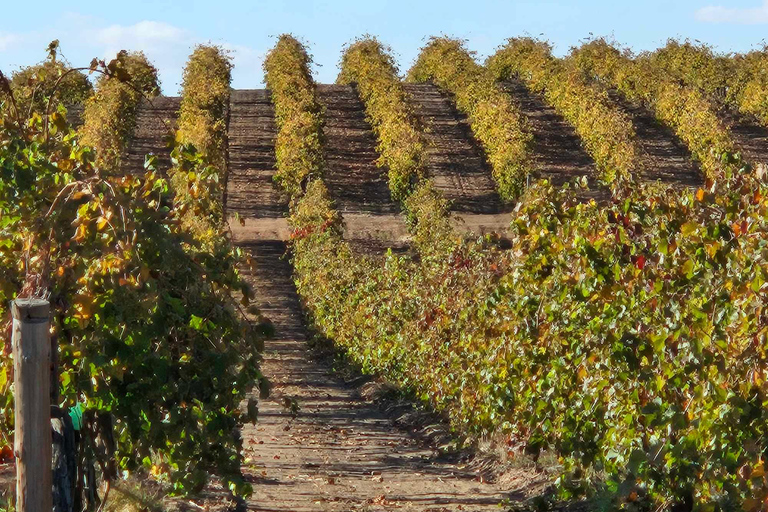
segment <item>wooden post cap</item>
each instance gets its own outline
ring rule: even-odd
[[[12,315],[13,319],[23,321],[48,321],[50,313],[50,305],[47,300],[32,298],[26,299],[17,299],[11,302]]]

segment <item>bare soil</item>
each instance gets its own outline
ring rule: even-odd
[[[542,96],[529,90],[521,80],[513,78],[501,84],[503,89],[510,94],[513,100],[527,120],[534,139],[534,150],[536,162],[536,177],[548,179],[554,186],[561,186],[575,178],[586,176],[592,188],[596,187],[598,171],[594,162],[581,144],[581,140],[571,125],[549,105]]]
[[[700,186],[704,182],[704,177],[697,162],[692,159],[691,154],[685,145],[670,128],[662,124],[649,109],[640,103],[628,101],[616,89],[608,89],[609,96],[614,104],[629,116],[632,121],[642,152],[640,170],[640,178],[649,181],[655,181],[683,188]]]
[[[324,180],[332,197],[336,202],[337,208],[342,214],[350,212],[374,215],[388,215],[399,214],[400,210],[399,206],[391,200],[386,169],[377,165],[376,139],[365,117],[365,108],[354,87],[346,85],[317,85],[318,100],[325,107],[325,154],[327,166]]]
[[[171,167],[169,140],[173,135],[176,126],[180,104],[180,98],[174,97],[161,96],[150,100],[143,100],[139,106],[136,116],[136,128],[123,156],[121,165],[125,172],[134,174],[143,172],[146,154],[152,153],[158,157],[157,164],[158,170],[165,171]]]
[[[81,126],[83,121],[82,117],[84,109],[84,105],[71,105],[67,107],[67,119],[72,127],[77,130]]]
[[[301,305],[293,284],[290,264],[284,255],[286,248],[282,241],[252,243],[245,246],[256,260],[256,270],[247,276],[257,292],[257,306],[275,323],[276,337],[267,341],[262,370],[272,381],[273,389],[269,399],[260,402],[259,423],[245,427],[243,433],[246,461],[243,471],[257,492],[247,503],[247,509],[257,511],[347,511],[360,510],[466,511],[495,510],[505,500],[518,501],[542,492],[548,481],[547,476],[532,467],[519,469],[498,479],[488,468],[460,454],[444,453],[423,433],[433,427],[415,428],[406,416],[414,410],[410,407],[382,409],[366,377],[344,382],[332,370],[327,361],[317,358],[307,344],[309,333],[305,326]]]
[[[718,113],[721,119],[729,129],[736,146],[745,160],[751,163],[764,166],[768,166],[768,128],[760,124],[758,120],[753,116],[743,114],[726,107],[723,107]]]
[[[242,218],[280,218],[287,212],[288,200],[278,189],[273,180],[276,162],[274,147],[277,129],[274,119],[274,110],[268,90],[236,90],[231,92],[229,122],[229,171],[227,193],[227,209],[230,214],[236,213]]]
[[[377,166],[378,157],[375,136],[365,116],[365,108],[354,87],[347,85],[317,85],[318,100],[325,107],[324,147],[327,167],[323,179],[335,204],[343,219],[349,216],[376,218],[379,233],[399,233],[404,231],[405,223],[400,206],[391,199],[386,168]],[[379,238],[375,232],[365,232],[359,233],[347,229],[344,234],[353,249],[361,253],[376,254],[390,247],[401,251],[407,249],[407,244],[393,236]]]
[[[452,97],[431,83],[404,84],[418,121],[426,129],[427,151],[427,171],[433,182],[434,186],[447,200],[451,201],[451,211],[459,215],[463,213],[478,214],[497,214],[511,209],[504,205],[496,190],[490,167],[480,146],[474,138],[467,116],[459,111],[455,106]]]

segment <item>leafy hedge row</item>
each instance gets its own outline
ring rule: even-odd
[[[660,192],[640,184],[627,197],[608,206],[580,203],[573,194],[534,186],[512,218],[516,235],[512,252],[498,253],[480,244],[454,244],[446,253],[418,261],[389,254],[382,265],[353,255],[341,237],[342,226],[321,181],[313,182],[292,210],[294,266],[298,290],[319,329],[370,371],[382,373],[446,412],[466,432],[507,434],[509,442],[535,454],[546,448],[557,452],[564,467],[558,486],[564,496],[599,491],[609,506],[627,510],[692,509],[757,511],[768,496],[768,478],[763,464],[768,450],[768,349],[764,313],[767,269],[762,241],[768,236],[768,190],[743,174],[696,193]]]
[[[441,37],[433,39],[422,49],[417,61],[408,73],[408,80],[417,82],[432,81],[440,87],[454,95],[457,107],[468,115],[473,132],[485,149],[502,199],[513,202],[525,188],[528,175],[532,172],[534,164],[531,154],[532,137],[523,118],[507,94],[500,90],[494,81],[474,59],[459,40]]]
[[[86,101],[83,116],[83,125],[79,130],[82,143],[96,149],[96,162],[99,167],[116,173],[120,163],[120,159],[128,141],[135,128],[137,108],[144,96],[151,98],[159,94],[160,88],[156,69],[141,52],[129,53],[122,50],[113,62],[114,72],[110,75],[101,75],[97,80],[95,94]]]
[[[755,116],[763,125],[768,126],[768,78],[768,47],[761,50],[753,51],[743,55],[737,55],[734,59],[735,72],[730,81],[730,92],[729,97],[741,112]]]
[[[641,186],[629,197],[608,207],[579,203],[572,195],[545,190],[530,194],[513,222],[517,233],[512,253],[498,254],[480,245],[455,245],[448,256],[418,262],[390,255],[381,266],[357,260],[342,241],[336,217],[319,183],[302,199],[292,219],[300,229],[293,244],[298,289],[320,330],[342,347],[368,371],[381,373],[447,413],[461,430],[478,434],[506,434],[510,444],[535,455],[545,448],[559,454],[564,473],[558,483],[563,496],[598,492],[616,509],[649,510],[696,505],[708,509],[757,511],[768,495],[764,458],[768,452],[768,348],[764,323],[766,274],[762,242],[768,234],[768,190],[743,183],[698,195],[655,195]]]
[[[641,54],[641,58],[649,60],[652,66],[656,66],[677,79],[704,92],[721,106],[726,106],[747,115],[754,116],[761,124],[768,125],[768,53],[765,49],[753,51],[746,54],[724,55],[716,53],[711,47],[703,43],[681,42],[674,40],[669,40],[666,46],[648,54]]]
[[[222,48],[214,46],[196,46],[184,70],[177,140],[187,146],[178,149],[188,153],[189,158],[198,151],[208,165],[202,167],[202,172],[196,174],[178,163],[178,154],[174,155],[177,163],[171,173],[171,182],[178,198],[184,197],[190,210],[183,212],[186,227],[201,239],[209,239],[215,236],[222,228],[227,167],[227,123],[229,106],[232,63]]]
[[[702,91],[720,103],[731,103],[734,91],[733,82],[735,70],[735,61],[727,56],[717,54],[710,45],[702,43],[694,43],[688,40],[680,41],[673,39],[669,39],[666,45],[654,51],[640,54],[638,59],[647,59],[652,65],[661,69],[670,76]]]
[[[711,179],[721,178],[739,170],[743,165],[728,131],[720,121],[711,102],[701,90],[682,84],[650,65],[649,61],[642,59],[632,60],[629,54],[621,51],[601,38],[586,43],[572,51],[569,57],[570,62],[591,78],[595,78],[617,89],[630,101],[640,101],[649,106],[659,120],[671,127],[699,161],[707,177]]]
[[[251,489],[240,477],[241,443],[236,430],[245,419],[239,408],[246,391],[260,380],[258,347],[262,335],[243,321],[232,300],[233,292],[249,291],[235,270],[239,256],[225,244],[205,245],[195,241],[181,224],[178,212],[188,206],[176,195],[152,159],[144,175],[116,176],[113,168],[99,168],[98,149],[84,146],[73,131],[59,120],[51,134],[45,133],[43,120],[37,117],[17,127],[15,120],[6,117],[0,129],[0,309],[4,323],[8,318],[7,303],[14,298],[50,294],[61,372],[61,406],[83,406],[85,423],[81,445],[87,450],[96,443],[94,435],[111,436],[98,417],[113,418],[117,454],[98,459],[109,468],[113,463],[120,472],[143,468],[171,482],[174,492],[183,493],[200,490],[210,473],[219,474],[234,492],[245,494]],[[8,330],[2,329],[3,350],[0,356],[0,409],[5,433],[13,429],[13,375]],[[109,107],[124,113],[127,95],[120,77],[100,79],[101,103],[97,103],[101,117],[114,120],[112,134],[127,133]],[[177,163],[195,174],[212,164],[202,155],[178,151]]]
[[[83,104],[93,93],[93,88],[86,75],[78,71],[71,71],[71,67],[57,57],[58,46],[55,41],[49,48],[49,57],[39,64],[23,68],[12,74],[10,85],[13,92],[16,106],[24,116],[33,111],[43,114],[48,106],[48,100],[52,99],[51,108],[52,112],[56,110],[56,104],[61,103],[67,106]]]
[[[343,84],[354,83],[365,105],[368,118],[378,139],[379,164],[387,166],[389,175],[389,185],[393,199],[399,201],[405,199],[412,191],[415,184],[423,177],[424,143],[421,131],[413,114],[406,101],[406,94],[398,75],[398,71],[390,49],[374,38],[367,37],[357,40],[346,48],[342,56],[340,73],[336,82]]]
[[[573,126],[603,174],[603,179],[609,184],[630,180],[638,164],[639,150],[631,120],[611,104],[605,92],[585,82],[583,78],[551,55],[551,47],[548,43],[530,38],[512,38],[488,60],[485,65],[496,80],[504,80],[517,74],[533,91],[544,94],[547,101]]]
[[[264,63],[266,85],[271,92],[274,105],[277,125],[279,129],[275,145],[277,168],[274,180],[293,197],[301,194],[303,182],[321,177],[324,169],[324,160],[322,148],[323,132],[323,110],[316,98],[315,90],[310,68],[311,59],[300,42],[289,34],[280,35],[277,45],[268,54]]]

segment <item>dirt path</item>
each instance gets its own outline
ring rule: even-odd
[[[663,183],[683,187],[697,187],[703,183],[704,177],[698,165],[691,157],[690,151],[671,129],[659,122],[651,111],[642,104],[628,101],[614,89],[608,89],[609,96],[615,105],[630,117],[636,132],[636,136],[642,151],[640,176],[647,181],[659,181]]]
[[[400,213],[401,207],[391,200],[386,169],[377,166],[376,139],[365,117],[365,108],[354,87],[346,85],[317,85],[318,100],[325,108],[325,156],[327,165],[324,180],[339,212],[348,224],[345,236],[355,250],[368,253],[378,253],[389,246],[402,251],[408,244],[399,234],[406,232],[404,218]],[[374,231],[365,230],[368,218],[377,224]],[[353,216],[356,229],[348,229]]]
[[[72,127],[76,130],[82,126],[83,120],[82,118],[84,110],[84,105],[71,105],[67,107],[67,119]]]
[[[345,383],[332,375],[327,365],[313,360],[306,343],[307,336],[299,301],[292,282],[290,263],[283,256],[286,245],[276,241],[252,243],[246,246],[256,260],[256,271],[248,275],[257,292],[257,305],[275,323],[276,337],[267,341],[262,370],[274,384],[271,398],[260,403],[259,422],[243,430],[246,461],[245,473],[256,492],[248,502],[248,510],[297,512],[308,511],[363,511],[406,510],[431,512],[497,510],[501,501],[528,495],[541,488],[542,478],[533,471],[520,471],[502,486],[485,482],[481,474],[454,457],[440,455],[430,446],[397,426],[397,414],[387,414],[374,403],[361,397],[360,388]],[[300,408],[294,416],[285,405],[293,402]]]
[[[275,324],[276,336],[266,342],[262,370],[273,383],[271,398],[260,401],[259,423],[247,426],[242,433],[246,459],[244,473],[254,486],[255,494],[247,503],[247,510],[298,512],[305,511],[404,510],[423,511],[496,510],[503,499],[524,497],[541,488],[544,479],[532,471],[519,471],[502,485],[486,483],[482,473],[453,456],[440,455],[426,439],[397,425],[403,410],[383,411],[374,400],[365,398],[359,383],[346,383],[332,373],[332,364],[315,359],[307,341],[309,335],[293,280],[285,242],[263,230],[266,223],[278,221],[283,208],[279,194],[259,192],[256,188],[270,186],[269,178],[251,179],[272,168],[264,156],[270,150],[254,151],[254,143],[271,140],[275,129],[259,116],[241,116],[235,103],[231,111],[229,206],[247,217],[245,226],[233,225],[234,241],[250,253],[255,262],[255,270],[244,270],[245,277],[255,289],[257,307]],[[346,209],[345,222],[356,230],[386,230],[392,213],[399,215],[389,200],[389,191],[372,174],[383,172],[371,164],[372,135],[360,121],[360,112],[345,90],[330,116],[330,139],[337,141],[328,153],[338,159],[334,168],[337,199]],[[341,163],[342,154],[349,155],[350,163]],[[249,212],[248,208],[260,208],[263,213]],[[292,414],[291,403],[299,408]],[[363,195],[371,192],[371,202]],[[268,113],[268,107],[258,107]]]
[[[267,90],[236,90],[231,92],[229,127],[229,172],[227,205],[229,213],[236,213],[245,218],[281,218],[287,210],[288,199],[281,194],[272,180],[274,175],[276,162],[274,148],[277,129],[274,119],[274,109]]]
[[[534,149],[538,176],[549,180],[556,186],[560,186],[578,177],[587,176],[592,186],[596,186],[598,172],[594,162],[581,144],[581,140],[571,125],[550,106],[546,102],[541,95],[531,92],[521,80],[513,78],[503,83],[502,88],[509,93],[527,120],[534,138]]]
[[[721,119],[729,129],[736,146],[745,160],[751,163],[764,166],[768,166],[768,128],[760,124],[754,117],[742,114],[727,108],[723,108],[718,113]]]
[[[180,102],[180,97],[161,96],[149,101],[144,99],[138,109],[136,116],[136,127],[124,154],[121,165],[128,172],[132,173],[143,172],[145,156],[150,153],[154,153],[158,158],[158,170],[165,171],[171,167],[170,150],[167,145],[167,139],[176,127]]]
[[[376,139],[365,117],[365,108],[354,87],[346,85],[317,85],[318,100],[325,108],[325,154],[327,166],[324,180],[341,213],[364,213],[372,215],[391,215],[400,213],[400,207],[391,200],[388,185],[386,169],[377,166]]]
[[[459,214],[497,214],[506,210],[496,190],[490,167],[487,163],[483,151],[473,137],[467,116],[458,111],[450,97],[433,84],[422,83],[420,84],[404,84],[418,120],[426,130],[427,147],[427,172],[432,179],[436,190],[440,191],[446,199],[452,202],[452,212]]]

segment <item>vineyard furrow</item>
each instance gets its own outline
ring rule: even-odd
[[[323,179],[339,211],[347,223],[348,229],[344,232],[354,249],[368,253],[377,253],[390,246],[397,250],[404,250],[405,244],[402,238],[407,231],[404,219],[400,213],[400,207],[391,199],[386,169],[377,166],[376,139],[370,126],[365,117],[365,108],[353,87],[344,85],[317,85],[317,100],[325,107],[324,146],[327,167]],[[366,229],[366,224],[376,224],[370,229]]]
[[[504,206],[499,196],[488,165],[482,150],[474,139],[467,116],[458,111],[450,98],[435,85],[427,83],[403,85],[413,105],[415,114],[421,125],[426,128],[427,146],[427,171],[432,180],[434,188],[452,203],[452,211],[457,213],[494,214],[504,212]]]
[[[639,145],[642,151],[640,155],[641,163],[639,167],[640,175],[646,181],[659,181],[663,183],[683,187],[696,187],[703,183],[703,175],[698,165],[691,157],[690,151],[679,139],[672,129],[662,124],[650,110],[640,103],[632,102],[624,98],[619,92],[612,88],[607,88],[608,96],[618,109],[627,114],[632,121]]]
[[[584,149],[576,132],[540,95],[530,91],[521,80],[515,77],[511,77],[501,85],[514,99],[523,114],[527,119],[534,138],[534,148],[537,177],[546,178],[555,186],[561,186],[577,177],[587,176],[590,183],[590,188],[596,188],[597,169],[593,160]]]
[[[75,104],[67,107],[67,120],[75,130],[79,129],[83,123],[83,117],[84,106],[80,104]]]
[[[327,167],[324,180],[341,214],[350,212],[377,215],[397,214],[400,208],[391,200],[385,170],[377,166],[376,139],[365,117],[365,109],[353,87],[344,85],[317,85],[318,100],[325,108],[325,125],[324,130]]]
[[[274,147],[277,130],[274,119],[274,109],[267,90],[236,90],[231,92],[229,130],[229,171],[227,205],[229,213],[236,213],[242,218],[281,218],[288,207],[288,201],[273,182],[276,161]]]
[[[501,485],[484,482],[473,468],[458,469],[455,457],[440,455],[426,444],[397,427],[397,418],[361,396],[366,388],[346,383],[333,375],[328,366],[312,359],[306,344],[308,333],[303,321],[301,304],[294,287],[290,262],[284,255],[287,246],[282,242],[260,242],[241,246],[249,251],[256,261],[255,271],[245,271],[246,277],[259,293],[256,300],[260,310],[274,322],[275,336],[266,342],[262,369],[273,385],[271,397],[259,402],[259,422],[246,426],[242,432],[246,461],[243,473],[256,491],[247,504],[247,511],[347,511],[361,509],[404,508],[408,510],[438,509],[445,511],[475,511],[496,510],[500,502],[509,497],[508,491],[539,489],[541,478],[526,471],[520,472],[517,480]],[[299,411],[292,415],[291,403],[298,405]]]
[[[136,116],[136,126],[133,134],[130,138],[120,165],[129,173],[143,173],[145,156],[151,152],[158,157],[158,169],[165,170],[171,168],[170,150],[167,142],[168,138],[176,127],[181,98],[175,97],[160,96],[150,100],[143,100],[138,108]]]
[[[718,113],[721,119],[729,129],[732,138],[736,147],[741,153],[743,158],[747,161],[756,164],[768,165],[768,128],[759,123],[753,116],[734,111],[726,106],[720,109]]]

